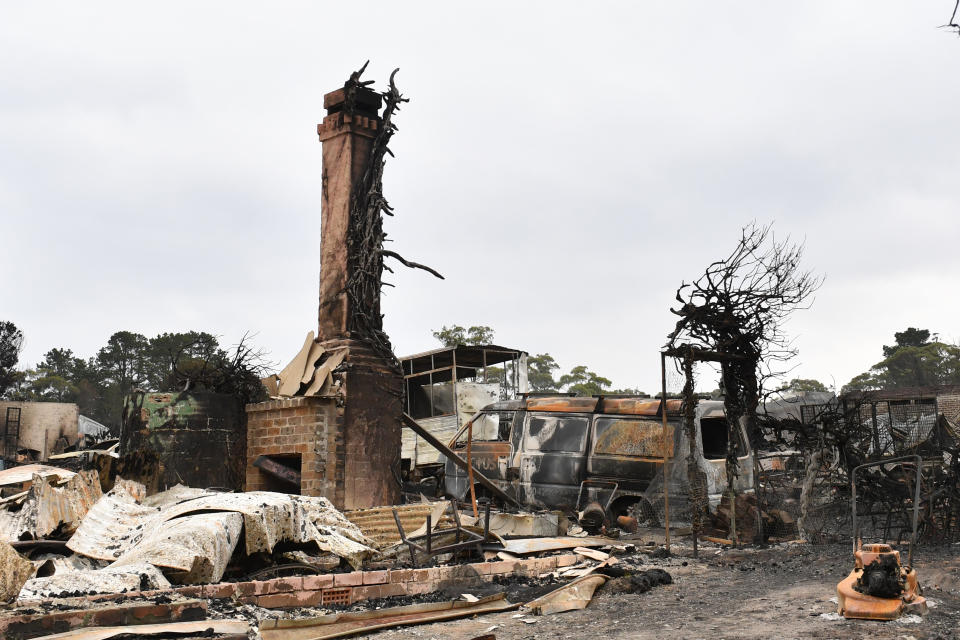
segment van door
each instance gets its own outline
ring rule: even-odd
[[[591,414],[526,412],[520,455],[520,480],[519,485],[521,500],[526,504],[541,508],[571,510],[575,508],[580,485],[586,475],[586,446]]]
[[[726,459],[728,440],[728,425],[724,412],[718,408],[697,406],[697,452],[706,465],[709,498],[711,509],[718,505],[727,486]],[[753,491],[753,456],[745,430],[741,423],[735,433],[736,437],[734,444],[736,451],[738,465],[738,475],[735,481],[736,490],[741,493],[749,493]]]

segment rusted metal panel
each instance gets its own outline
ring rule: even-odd
[[[265,472],[290,484],[297,487],[301,486],[301,473],[272,459],[268,456],[261,455],[254,460],[253,466],[260,468]]]
[[[79,629],[63,633],[35,638],[34,640],[107,640],[118,636],[145,637],[160,635],[166,637],[174,633],[177,637],[188,634],[198,637],[208,637],[208,630],[218,635],[225,635],[246,637],[250,630],[250,624],[242,620],[211,620],[166,623],[160,624],[147,624]]]
[[[654,416],[659,415],[661,408],[661,403],[660,399],[638,398],[603,398],[601,412],[606,413],[624,415],[635,415]],[[679,415],[682,405],[682,399],[667,399],[667,415]]]
[[[38,509],[34,536],[41,539],[59,528],[65,533],[71,533],[77,528],[88,511],[102,495],[99,477],[97,473],[91,470],[82,472],[71,478],[61,487],[52,486],[49,477],[32,484],[31,491],[36,487]]]
[[[381,547],[400,541],[400,534],[392,511],[395,509],[405,531],[410,532],[410,536],[418,535],[417,531],[425,526],[427,515],[433,514],[441,508],[445,511],[447,502],[425,502],[427,503],[400,505],[350,511],[344,513],[345,517],[359,528],[365,536]],[[438,524],[439,516],[432,519],[434,524]]]
[[[486,613],[507,611],[519,608],[520,604],[510,604],[503,593],[479,599],[475,602],[456,601],[420,604],[369,611],[332,614],[316,618],[296,619],[272,619],[261,622],[259,632],[264,640],[324,640],[371,633],[381,629],[469,617]]]
[[[533,397],[528,399],[526,407],[528,411],[538,411],[591,413],[595,411],[600,398],[592,397]]]
[[[10,541],[22,539],[25,535],[34,538],[43,538],[58,528],[68,534],[76,529],[89,509],[102,496],[99,478],[95,471],[83,471],[62,482],[54,475],[41,476],[35,474],[28,490],[21,500],[5,502],[0,509],[0,538]]]
[[[21,556],[8,544],[0,539],[0,604],[15,599],[24,584],[33,574],[34,568],[31,562]]]
[[[661,460],[665,457],[674,457],[674,426],[669,424],[665,435],[663,425],[658,420],[639,420],[598,417],[594,426],[594,440],[593,453],[608,456],[644,458]]]
[[[584,609],[591,601],[595,591],[606,582],[607,577],[599,574],[592,574],[583,576],[530,602],[525,605],[537,615],[545,615],[573,610]]]

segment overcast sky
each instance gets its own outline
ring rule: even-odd
[[[450,323],[491,325],[500,344],[553,355],[565,369],[582,363],[621,385],[655,391],[659,385],[659,348],[675,322],[668,310],[677,286],[734,247],[741,226],[754,219],[806,243],[806,265],[827,277],[811,310],[798,312],[788,328],[800,351],[795,375],[843,384],[881,358],[881,346],[908,325],[929,328],[952,342],[959,338],[960,39],[940,29],[954,4],[947,0],[830,2],[482,3],[368,3],[126,2],[4,3],[0,16],[0,318],[14,321],[27,336],[21,360],[32,365],[51,347],[68,347],[87,358],[115,332],[211,331],[230,344],[249,330],[278,363],[291,359],[316,321],[319,260],[322,97],[369,57],[368,77],[382,86],[393,67],[410,103],[402,109],[384,184],[397,216],[385,223],[396,250],[445,274],[442,282],[422,272],[397,272],[384,298],[385,326],[400,355],[435,347],[430,331]]]

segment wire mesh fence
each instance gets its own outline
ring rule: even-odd
[[[920,469],[902,462],[886,462],[863,470],[857,477],[856,510],[861,538],[875,542],[901,543],[912,535],[914,509],[918,515],[918,540],[922,543],[960,542],[960,468],[956,424],[945,417],[934,398],[915,398],[839,400],[802,406],[791,417],[759,420],[754,433],[748,434],[744,428],[728,430],[722,402],[700,395],[691,410],[687,405],[667,418],[672,451],[659,465],[634,513],[642,524],[665,526],[668,521],[675,535],[689,533],[716,541],[742,544],[772,543],[801,539],[814,543],[849,541],[854,536],[851,476],[853,469],[870,461],[887,461],[900,456],[921,456]],[[684,395],[685,373],[667,358],[665,382],[668,397]],[[693,381],[712,372],[707,365],[697,364],[690,367]],[[721,455],[732,438],[743,440],[735,443],[736,456]],[[728,483],[731,472],[734,476],[732,492]],[[919,482],[920,500],[914,497]]]

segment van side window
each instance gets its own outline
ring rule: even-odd
[[[594,453],[600,455],[607,455],[662,458],[664,454],[663,442],[664,430],[662,421],[649,419],[630,419],[607,417],[598,417],[595,424]],[[668,424],[666,433],[668,446],[666,452],[667,457],[673,457],[674,424]]]
[[[728,426],[726,418],[702,418],[700,422],[704,459],[711,460],[725,458],[727,454],[728,432]],[[744,449],[738,428],[735,445],[738,457],[744,455]]]
[[[582,452],[585,445],[589,421],[587,417],[541,415],[530,413],[527,425],[528,429],[524,439],[524,449],[529,451],[552,452]]]

